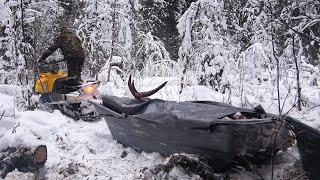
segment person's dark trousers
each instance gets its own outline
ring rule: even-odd
[[[78,80],[81,80],[81,75],[82,67],[84,62],[84,58],[74,57],[68,57],[70,58],[66,58],[68,71],[68,77],[77,77]]]

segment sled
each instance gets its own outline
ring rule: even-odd
[[[262,161],[270,158],[274,138],[273,132],[279,122],[277,121],[276,117],[263,114],[257,109],[246,109],[234,107],[226,104],[208,101],[183,102],[167,101],[156,99],[145,100],[111,96],[102,96],[102,105],[96,102],[90,101],[95,107],[99,115],[104,117],[112,135],[118,142],[126,146],[134,148],[138,151],[153,152],[158,152],[165,156],[169,156],[175,153],[183,153],[198,154],[207,158],[216,170],[222,170],[232,163],[236,161],[237,157],[244,156],[257,161]],[[290,140],[289,130],[283,126],[280,129],[275,141],[274,153],[291,145]],[[240,111],[248,119],[235,119],[229,118],[233,116]]]
[[[301,122],[296,119],[290,117],[286,117],[285,119],[287,123],[291,125],[294,133],[296,137],[298,148],[301,160],[306,174],[310,180],[315,180],[319,179],[320,175],[320,164],[319,166],[320,158],[320,131],[317,130]]]
[[[107,96],[102,96],[102,102],[88,101],[94,105],[97,111],[105,120],[114,139],[125,146],[132,147],[138,151],[153,152],[158,152],[165,156],[169,156],[175,153],[183,153],[198,154],[205,157],[213,167],[214,169],[219,171],[224,169],[237,161],[238,157],[250,159],[251,162],[263,162],[270,158],[280,150],[285,150],[293,144],[293,138],[296,138],[300,155],[305,173],[311,180],[315,180],[320,176],[320,167],[318,163],[320,159],[320,132],[317,130],[289,116],[282,118],[272,114],[267,114],[260,105],[253,109],[238,108],[227,104],[209,101],[177,102],[146,98],[156,92],[164,86],[166,82],[155,89],[147,92],[137,92],[130,75],[128,82],[129,89],[135,99],[123,97]],[[289,131],[293,131],[296,137],[293,137]]]

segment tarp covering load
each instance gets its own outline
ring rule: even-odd
[[[139,151],[152,152],[158,152],[166,156],[181,152],[194,154],[198,154],[207,158],[216,170],[225,168],[228,164],[232,163],[237,156],[246,156],[255,157],[254,159],[269,158],[272,147],[275,141],[274,152],[289,147],[288,143],[290,138],[288,129],[284,127],[280,127],[278,135],[274,137],[274,131],[277,126],[278,122],[275,117],[271,117],[258,109],[254,110],[239,108],[225,104],[207,101],[201,102],[185,102],[165,101],[157,99],[151,100],[144,100],[127,98],[123,98],[112,96],[104,96],[102,99],[102,104],[92,102],[95,106],[99,114],[104,117],[114,138],[119,142],[126,146],[130,146]]]

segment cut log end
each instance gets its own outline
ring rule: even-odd
[[[39,145],[41,146],[37,146],[35,150],[30,149],[32,148],[26,147],[9,147],[6,149],[2,151],[0,151],[0,179],[2,178],[4,179],[8,173],[13,171],[14,169],[18,169],[18,171],[25,172],[36,172],[41,168],[43,167],[47,159],[47,147],[44,145]]]
[[[36,164],[41,165],[39,164],[44,164],[46,162],[47,158],[47,147],[45,145],[41,145],[37,147],[34,153],[34,160]]]

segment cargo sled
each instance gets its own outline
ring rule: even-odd
[[[315,180],[319,179],[320,175],[320,164],[319,166],[320,158],[320,131],[309,126],[301,122],[296,119],[289,117],[285,117],[286,123],[287,123],[291,126],[296,138],[299,152],[303,167],[306,174],[310,180]]]
[[[156,99],[152,100],[146,98],[165,86],[166,82],[153,90],[146,92],[137,92],[130,75],[128,82],[128,87],[135,99],[130,98],[110,96],[103,96],[101,103],[90,101],[95,107],[97,111],[106,121],[113,137],[119,142],[126,146],[132,147],[138,151],[153,152],[158,152],[164,156],[168,156],[175,153],[182,153],[198,154],[207,158],[215,170],[222,170],[232,163],[237,161],[238,157],[244,157],[249,159],[253,162],[269,159],[281,149],[285,149],[292,145],[293,141],[292,133],[289,133],[289,130],[294,132],[302,162],[306,175],[312,180],[316,180],[320,175],[320,167],[318,163],[320,160],[320,132],[317,130],[291,117],[280,118],[275,115],[266,113],[261,106],[251,109],[240,108],[221,103],[206,101],[183,102],[167,101]]]
[[[111,96],[102,96],[102,104],[92,102],[93,103],[99,115],[104,117],[107,123],[112,135],[117,141],[126,146],[132,147],[138,151],[153,152],[158,152],[164,156],[168,156],[175,153],[182,153],[198,154],[207,158],[216,170],[222,170],[234,161],[238,156],[244,156],[256,160],[263,160],[271,157],[270,153],[275,137],[273,133],[278,123],[277,118],[266,114],[258,108],[253,110],[234,107],[226,104],[208,101],[183,102],[167,101],[157,99],[149,100],[145,100]],[[287,148],[289,144],[290,137],[288,129],[283,126],[280,129],[275,141],[274,152]],[[240,113],[244,116],[241,118],[233,118]]]

